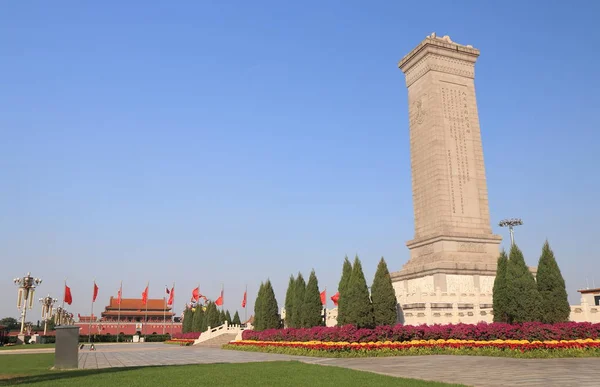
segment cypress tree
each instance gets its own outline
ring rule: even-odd
[[[240,317],[237,310],[236,311],[232,320],[232,324],[237,325],[241,325],[241,322]]]
[[[301,273],[299,272],[295,282],[294,289],[295,294],[293,307],[292,324],[293,327],[302,327],[302,308],[304,301],[305,294],[306,288],[306,284],[304,279]]]
[[[352,267],[352,274],[346,290],[346,300],[344,305],[346,317],[346,323],[355,325],[359,328],[369,328],[373,327],[374,323],[373,308],[370,297],[369,292],[359,258],[356,256]]]
[[[193,313],[192,333],[193,332],[203,332],[202,327],[203,320],[204,318],[204,314],[202,308],[198,305]]]
[[[231,325],[232,324],[232,320],[229,310],[227,310],[225,314],[225,321],[229,324]]]
[[[323,325],[322,312],[322,305],[317,278],[314,270],[312,270],[306,287],[301,316],[302,323],[302,327],[307,328]]]
[[[207,310],[208,310],[206,306],[198,305],[197,308],[200,308],[202,311],[203,315],[200,332],[205,332],[208,328],[208,321],[206,315]]]
[[[186,308],[184,312],[184,315],[182,327],[182,332],[185,333],[191,332],[191,331],[193,324],[193,313],[191,309],[190,308]]]
[[[255,301],[254,310],[254,330],[259,331],[264,330],[264,322],[262,310],[262,306],[264,290],[264,284],[262,281]]]
[[[219,312],[219,325],[221,325],[225,323],[226,317],[225,312],[221,309]]]
[[[497,270],[493,288],[493,322],[507,322],[507,308],[508,302],[507,272],[508,258],[505,251],[503,249],[497,261]]]
[[[337,322],[338,326],[342,326],[348,323],[346,316],[345,300],[344,295],[346,292],[348,285],[352,272],[352,266],[347,256],[346,256],[344,260],[342,274],[338,287],[339,296],[338,303],[338,311]]]
[[[569,321],[570,307],[564,279],[551,249],[547,240],[543,246],[541,257],[540,257],[537,270],[537,286],[541,299],[541,321],[548,324]]]
[[[529,270],[526,264],[521,251],[516,245],[512,245],[507,266],[507,307],[508,323],[520,323],[534,321],[539,321],[540,317],[541,299],[533,274]]]
[[[295,280],[293,275],[290,276],[288,287],[286,292],[285,305],[285,323],[286,327],[295,327],[293,324],[294,320],[293,319],[294,302],[295,294],[294,288],[295,284]]]
[[[379,263],[376,271],[371,289],[371,296],[373,308],[374,322],[375,326],[390,325],[395,325],[397,321],[397,300],[387,265],[383,257],[382,257]]]
[[[219,326],[220,314],[214,302],[209,302],[207,306],[205,317],[207,325],[208,326],[212,328]]]
[[[264,298],[261,304],[263,319],[264,329],[280,328],[280,317],[278,309],[278,305],[275,296],[270,280],[267,280],[265,284],[264,293]]]

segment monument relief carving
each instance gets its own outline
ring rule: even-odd
[[[458,251],[463,252],[465,252],[482,253],[486,251],[485,246],[483,243],[468,242],[460,242],[458,247]]]

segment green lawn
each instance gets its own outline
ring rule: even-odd
[[[273,362],[234,364],[221,364],[103,369],[99,370],[49,371],[53,363],[53,354],[32,354],[14,356],[6,355],[0,356],[0,386],[26,384],[45,386],[84,386],[88,387],[101,386],[126,386],[130,387],[167,386],[309,386],[403,386],[420,387],[451,386],[447,384],[397,378],[341,368],[306,364],[298,362]]]
[[[54,344],[32,344],[22,345],[4,346],[0,346],[0,351],[5,350],[18,350],[31,349],[50,348],[54,348],[56,344],[52,343]]]

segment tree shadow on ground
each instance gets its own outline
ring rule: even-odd
[[[149,368],[147,367],[112,367],[114,368],[92,369],[75,370],[65,371],[58,371],[48,370],[47,373],[24,376],[20,376],[8,379],[0,380],[0,386],[38,383],[68,379],[103,374],[120,372],[125,371],[129,371],[141,368]]]

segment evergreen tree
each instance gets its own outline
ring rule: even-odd
[[[203,306],[199,305],[196,307],[199,308],[204,312],[202,312],[203,316],[200,329],[201,332],[205,332],[208,328],[207,312],[208,310],[207,306]]]
[[[543,247],[537,270],[537,288],[540,294],[541,300],[541,321],[548,324],[569,321],[570,307],[564,279],[547,240]]]
[[[288,287],[286,292],[285,305],[285,323],[286,327],[296,327],[292,324],[293,322],[293,316],[295,292],[294,290],[295,282],[294,276],[290,275]]]
[[[397,321],[397,300],[387,265],[383,257],[382,257],[379,263],[376,271],[371,289],[371,296],[373,308],[374,322],[375,326],[390,325],[395,325]]]
[[[304,301],[305,294],[306,288],[306,284],[304,279],[301,273],[299,272],[295,282],[294,289],[295,295],[294,299],[292,321],[292,327],[302,327],[302,308]]]
[[[192,333],[193,332],[203,332],[202,327],[202,323],[204,318],[204,314],[202,308],[198,305],[193,313]]]
[[[232,324],[237,325],[241,325],[241,322],[240,317],[237,310],[236,311],[233,318],[232,323]]]
[[[254,307],[254,330],[259,331],[264,330],[264,322],[262,310],[263,297],[264,293],[264,283],[261,283],[257,296]]]
[[[371,328],[374,324],[373,307],[370,298],[369,292],[359,258],[356,255],[352,268],[352,274],[346,290],[345,311],[346,317],[346,323],[355,325],[359,328]]]
[[[505,251],[503,250],[500,255],[497,262],[497,270],[493,288],[493,322],[507,322],[508,289],[507,284],[507,272],[508,258]]]
[[[263,329],[267,329],[280,328],[280,317],[279,313],[278,306],[272,286],[270,280],[267,280],[265,284],[264,293],[264,297],[261,305],[263,320]]]
[[[344,260],[342,274],[338,287],[339,296],[338,303],[338,311],[337,322],[338,326],[342,326],[348,324],[346,317],[346,312],[344,295],[346,292],[348,285],[352,272],[352,266],[347,256],[346,256]]]
[[[227,310],[225,314],[225,321],[230,325],[232,324],[232,320],[229,310]]]
[[[534,321],[539,321],[541,312],[541,298],[533,275],[529,270],[526,264],[521,251],[516,245],[512,245],[507,266],[507,307],[508,323],[520,323]]]
[[[220,314],[214,302],[209,302],[207,306],[206,314],[205,317],[207,325],[212,328],[219,326]]]
[[[191,332],[191,331],[193,324],[193,313],[191,309],[190,308],[186,308],[184,312],[184,315],[182,327],[182,332],[185,333]]]
[[[226,317],[225,312],[221,309],[219,312],[219,325],[221,325],[225,323]]]
[[[318,283],[318,280],[314,270],[312,270],[306,287],[301,316],[302,323],[302,327],[307,328],[323,325],[322,310],[322,305]]]

